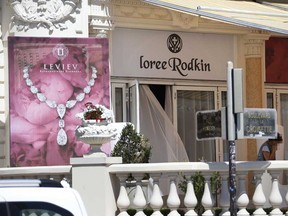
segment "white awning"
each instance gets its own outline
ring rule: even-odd
[[[179,11],[212,19],[241,26],[249,27],[287,35],[288,35],[288,3],[282,0],[273,1],[271,0],[243,1],[235,0],[169,0],[143,0],[144,2],[155,5]]]

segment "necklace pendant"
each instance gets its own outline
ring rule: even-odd
[[[62,128],[58,131],[57,138],[57,143],[61,146],[62,146],[66,145],[68,138],[67,140],[67,135],[64,129]]]
[[[63,104],[59,104],[57,107],[57,111],[58,115],[61,119],[63,118],[66,112],[66,106]]]
[[[64,118],[66,112],[66,108],[70,109],[74,107],[78,101],[79,102],[84,101],[85,95],[90,93],[91,89],[95,84],[95,80],[97,77],[97,70],[95,67],[91,66],[92,70],[91,78],[90,79],[87,86],[82,90],[84,91],[76,96],[76,100],[69,100],[64,104],[57,104],[55,100],[48,100],[44,94],[40,92],[39,91],[38,89],[30,78],[29,74],[31,66],[28,65],[23,68],[23,77],[32,94],[36,95],[39,101],[41,102],[45,102],[50,108],[55,109],[56,107],[59,118],[59,123],[58,123],[60,128],[57,135],[57,141],[58,145],[62,146],[66,145],[68,141],[67,134],[64,129],[65,125]]]

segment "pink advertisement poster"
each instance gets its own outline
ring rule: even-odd
[[[108,39],[84,38],[47,38],[25,37],[9,37],[8,43],[9,49],[9,72],[10,128],[10,162],[12,167],[31,166],[40,166],[63,165],[69,164],[71,157],[80,157],[90,152],[90,145],[77,140],[75,136],[75,128],[81,123],[81,119],[76,118],[76,114],[83,111],[85,107],[85,103],[90,102],[94,104],[101,104],[110,109],[109,83],[108,44]]]

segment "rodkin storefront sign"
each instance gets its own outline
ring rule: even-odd
[[[149,69],[164,70],[171,70],[174,72],[178,72],[181,76],[185,77],[188,75],[189,71],[210,72],[211,70],[211,63],[207,62],[204,61],[206,60],[195,58],[191,58],[189,62],[185,62],[180,58],[176,57],[172,57],[167,60],[161,61],[162,60],[152,59],[145,59],[145,56],[141,55],[140,58],[140,69],[144,69],[149,70]],[[172,34],[168,36],[167,41],[167,49],[172,53],[177,53],[181,51],[183,46],[183,44],[182,40],[180,36],[176,34]]]
[[[120,29],[118,28],[113,31],[112,65],[113,67],[112,76],[138,77],[182,79],[226,80],[225,65],[227,61],[233,59],[234,55],[233,47],[234,47],[232,35],[209,34],[191,33],[146,30],[128,29]],[[221,55],[218,54],[221,50]]]
[[[262,138],[275,138],[277,133],[277,115],[275,109],[267,109],[245,108],[243,113],[239,114],[239,123],[237,129],[237,139]],[[196,113],[197,137],[198,140],[206,140],[218,138],[225,138],[226,124],[226,120],[224,116],[225,112],[214,110],[210,110],[208,111],[200,111]]]

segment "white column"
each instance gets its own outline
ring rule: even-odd
[[[127,193],[126,186],[126,180],[128,176],[128,174],[118,174],[117,177],[119,178],[120,182],[120,190],[119,195],[117,201],[117,207],[119,208],[120,212],[118,215],[119,216],[129,216],[129,213],[128,215],[127,210],[130,204],[130,201]]]
[[[246,179],[247,172],[238,172],[238,188],[237,205],[239,209],[239,210],[237,213],[238,216],[248,216],[250,215],[246,208],[249,203],[249,198],[246,191],[246,182],[245,177]]]
[[[258,172],[254,171],[255,175],[256,186],[252,200],[253,200],[253,204],[254,204],[256,209],[253,213],[253,215],[257,216],[260,215],[267,215],[265,211],[264,212],[263,208],[262,208],[266,201],[265,194],[264,195],[261,179],[261,177],[263,173],[263,171]]]
[[[191,175],[186,175],[187,183],[187,189],[184,200],[184,204],[188,211],[185,214],[185,216],[198,216],[198,214],[194,210],[197,204],[198,203],[197,198],[195,194],[194,187],[191,179]]]
[[[280,174],[280,171],[276,170],[277,171],[269,171],[272,177],[272,185],[271,192],[269,198],[270,204],[272,205],[273,209],[270,213],[269,215],[273,216],[276,215],[283,215],[283,214],[280,209],[280,206],[283,200],[279,189],[279,183],[278,178]]]
[[[227,216],[231,215],[230,214],[229,208],[230,204],[230,199],[228,187],[228,173],[226,172],[224,173],[220,173],[221,177],[221,191],[219,201],[220,206],[222,209],[222,211],[220,215]]]
[[[111,164],[122,163],[122,157],[92,157],[82,158],[71,158],[70,163],[72,166],[72,187],[78,191],[82,198],[87,211],[87,215],[99,215],[103,216],[110,215],[114,215],[118,208],[115,200],[114,189],[113,181],[118,181],[116,175],[111,175],[109,172],[109,167]]]
[[[176,183],[176,180],[177,174],[169,174],[170,182],[170,189],[169,194],[167,200],[167,204],[171,211],[168,215],[169,216],[180,216],[180,215],[177,210],[179,208],[180,204],[180,199],[178,195]]]
[[[161,193],[159,186],[159,179],[161,175],[162,174],[154,174],[150,176],[153,178],[153,190],[152,195],[150,201],[150,206],[154,211],[152,215],[150,216],[163,216],[163,215],[160,211],[160,210],[163,205],[163,201]]]
[[[204,176],[205,180],[204,191],[203,196],[201,202],[204,208],[205,208],[205,212],[201,215],[206,216],[213,216],[213,213],[211,209],[212,209],[213,205],[213,200],[210,187],[210,179],[211,175],[205,174]]]
[[[144,176],[143,174],[133,174],[133,176],[136,180],[136,190],[134,200],[133,198],[133,203],[137,211],[138,212],[134,215],[137,216],[145,216],[145,212],[144,214],[143,210],[147,204],[144,193],[141,186],[141,181]]]

